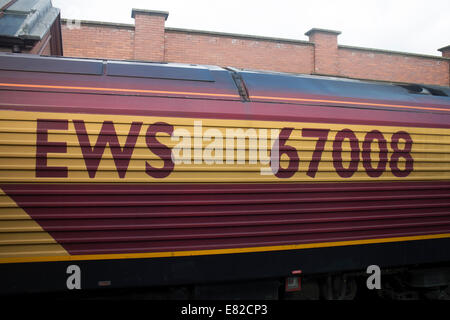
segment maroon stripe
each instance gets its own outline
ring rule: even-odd
[[[374,231],[356,231],[351,232],[330,232],[321,236],[313,234],[299,235],[267,236],[251,237],[238,237],[239,241],[232,239],[228,241],[224,241],[224,239],[208,239],[207,243],[204,239],[200,239],[188,241],[184,240],[145,241],[127,242],[116,242],[113,244],[100,242],[90,243],[89,246],[76,243],[64,244],[64,248],[72,254],[100,254],[154,252],[172,252],[176,247],[176,251],[218,249],[271,246],[281,245],[302,244],[355,240],[374,239]],[[398,237],[407,236],[414,236],[426,234],[437,234],[448,233],[450,228],[447,226],[432,228],[400,228],[393,231],[377,233],[378,238]]]
[[[320,200],[322,202],[345,202],[354,201],[358,202],[367,201],[417,200],[430,200],[444,198],[449,194],[445,193],[438,193],[411,195],[412,194],[404,195],[384,195],[380,194],[376,196],[371,195],[357,196],[355,191],[351,198],[345,195],[339,197],[330,195],[325,196],[321,194],[308,195],[308,198],[300,198],[295,195],[288,197],[276,197],[274,196],[261,198],[261,195],[245,195],[241,194],[228,197],[222,195],[206,200],[203,196],[197,197],[190,196],[188,200],[185,195],[172,196],[168,197],[157,196],[152,199],[148,196],[140,197],[133,195],[120,195],[120,201],[114,201],[114,206],[139,206],[143,207],[156,206],[183,206],[206,205],[239,205],[252,204],[256,205],[261,204],[297,204],[314,203]],[[48,208],[55,207],[61,208],[70,207],[85,207],[88,205],[102,207],[107,207],[111,206],[111,197],[107,195],[101,196],[95,195],[95,200],[89,201],[88,195],[80,202],[80,196],[59,196],[58,202],[50,199],[46,202],[42,201],[42,196],[38,198],[34,197],[28,201],[17,198],[20,202],[25,203],[23,208],[40,207]]]
[[[247,102],[193,99],[166,98],[111,95],[95,95],[87,94],[34,92],[26,91],[10,91],[2,96],[0,108],[6,110],[42,112],[98,114],[170,117],[218,119],[228,119],[274,121],[310,122],[352,124],[404,126],[412,127],[450,128],[450,113],[440,114],[436,111],[395,109],[397,110],[390,110],[374,107],[339,106],[301,105],[277,103]]]
[[[400,187],[403,191],[410,190],[422,190],[441,189],[446,190],[449,186],[449,181],[437,181],[429,182],[363,182],[341,183],[292,183],[287,184],[273,183],[248,184],[244,183],[204,184],[129,184],[82,184],[82,189],[79,184],[65,184],[63,189],[57,184],[5,184],[13,195],[19,195],[31,192],[36,195],[41,194],[72,194],[89,195],[94,191],[98,194],[123,194],[123,188],[135,194],[170,194],[183,193],[194,194],[198,193],[202,194],[213,193],[270,193],[309,192],[323,192],[336,191],[336,186],[339,186],[339,191],[354,191],[356,187],[360,191],[379,191],[398,190]]]
[[[444,233],[450,233],[450,181],[431,182],[330,183],[310,184],[306,183],[286,184],[175,184],[165,185],[143,184],[75,184],[66,185],[50,184],[5,184],[0,187],[36,221],[72,254],[89,254],[193,250],[323,242]]]

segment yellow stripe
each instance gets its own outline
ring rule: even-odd
[[[105,254],[83,255],[57,256],[25,257],[20,257],[4,258],[0,259],[0,263],[15,263],[38,262],[63,261],[76,261],[122,259],[153,258],[192,256],[226,254],[247,253],[276,251],[280,251],[317,248],[344,246],[397,242],[434,239],[450,238],[450,232],[444,234],[424,235],[373,239],[353,240],[345,241],[327,242],[304,244],[285,245],[258,247],[239,248],[219,249],[187,251],[163,252],[140,253],[118,254]]]
[[[315,182],[357,181],[444,180],[450,179],[450,129],[391,126],[379,126],[301,122],[288,122],[187,118],[165,117],[104,115],[0,110],[0,180],[4,183],[25,182],[110,183],[125,183],[158,182],[169,183],[192,182],[205,183],[214,182]],[[394,151],[391,144],[393,133],[404,130],[409,133],[413,141],[410,154],[414,161],[413,171],[406,177],[395,177],[388,165],[378,178],[369,177],[361,161],[351,178],[343,178],[337,173],[333,160],[333,146],[337,132],[343,129],[350,129],[356,134],[360,151],[367,132],[374,130],[381,131],[388,144],[388,159],[392,158]],[[125,177],[120,178],[110,146],[106,146],[94,179],[89,176],[77,133],[72,119],[84,119],[91,146],[94,146],[105,120],[112,121],[118,136],[120,147],[124,146],[133,121],[139,121],[143,123],[127,168]],[[265,130],[270,140],[271,130],[279,131],[281,127],[295,128],[285,144],[294,148],[299,152],[299,167],[291,178],[281,180],[273,175],[261,175],[261,170],[271,169],[268,162],[263,163],[262,158],[267,157],[269,153],[261,152],[261,140],[243,139],[247,130],[254,130],[258,137]],[[65,119],[68,123],[68,130],[49,130],[48,141],[65,143],[67,148],[65,153],[48,153],[47,158],[49,167],[63,167],[68,169],[68,178],[36,177],[36,118],[45,119]],[[172,150],[173,154],[179,159],[170,175],[162,179],[153,178],[145,172],[146,162],[155,168],[163,168],[163,161],[147,146],[146,131],[150,125],[161,121],[166,122],[174,127],[174,133],[183,130],[188,133],[188,147],[182,150],[175,148],[185,139],[175,139],[164,133],[158,133],[158,141]],[[329,129],[329,136],[325,145],[316,176],[312,178],[307,175],[317,144],[317,138],[302,137],[303,128]],[[227,163],[227,132],[230,128],[243,143],[240,147],[237,139],[232,139],[231,151],[233,163]],[[342,145],[342,159],[344,168],[348,168],[351,158],[351,145],[347,139]],[[379,146],[376,140],[372,145],[372,166],[377,168]],[[221,134],[213,141],[202,138],[210,128]],[[289,158],[284,153],[280,159],[283,168],[287,167]],[[206,151],[214,142],[221,154]],[[196,121],[202,121],[201,132],[196,132],[195,125]],[[405,168],[405,158],[399,157],[399,168]],[[254,157],[257,163],[250,163],[251,151]],[[201,138],[198,147],[195,141],[196,136]],[[236,163],[239,157],[245,162],[241,164]],[[185,158],[190,159],[190,163],[180,161]],[[405,148],[401,141],[398,149]],[[269,150],[272,142],[266,141]],[[201,161],[194,163],[197,156]],[[238,150],[243,151],[239,156]]]

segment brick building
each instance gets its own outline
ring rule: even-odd
[[[385,81],[430,84],[450,86],[450,46],[440,48],[443,57],[340,45],[338,41],[339,31],[313,28],[307,32],[308,41],[194,30],[165,27],[169,12],[132,9],[132,16],[135,20],[135,24],[124,24],[104,22],[62,20],[62,27],[64,56],[133,60],[142,60],[160,62],[172,62],[226,66],[241,68],[308,74],[314,74]]]

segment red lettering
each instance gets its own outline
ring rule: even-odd
[[[350,178],[357,170],[360,159],[359,156],[360,152],[358,140],[353,131],[349,129],[343,129],[336,134],[335,140],[333,143],[333,151],[332,153],[334,166],[338,174],[343,178]],[[351,148],[351,159],[350,163],[349,168],[343,168],[342,151],[342,144],[345,139],[349,139]]]
[[[302,137],[307,137],[318,138],[312,158],[307,173],[308,176],[314,178],[318,170],[319,163],[321,160],[322,154],[328,137],[329,129],[312,129],[304,128],[302,131]]]
[[[294,129],[292,128],[284,128],[280,131],[278,142],[279,140],[279,169],[275,176],[279,178],[290,178],[295,174],[298,169],[299,165],[299,159],[297,151],[294,147],[285,144]],[[286,154],[289,158],[289,164],[287,168],[281,168],[281,158],[282,154]]]
[[[391,157],[389,164],[393,174],[397,177],[405,177],[409,175],[413,171],[413,167],[414,161],[410,153],[412,148],[412,144],[413,142],[411,137],[406,131],[400,131],[393,134],[391,141],[391,147],[394,151]],[[404,158],[406,160],[405,165],[405,169],[401,170],[398,166],[398,162],[400,158]],[[405,144],[403,149],[400,149],[398,145],[400,139],[405,140]]]
[[[172,172],[174,168],[174,164],[172,160],[172,156],[171,149],[165,145],[159,142],[156,138],[156,133],[160,132],[165,133],[172,137],[173,130],[174,130],[173,126],[163,122],[158,122],[149,126],[146,135],[146,142],[149,149],[151,151],[158,156],[163,160],[164,164],[162,168],[156,168],[152,166],[146,161],[146,173],[150,176],[154,178],[164,178],[168,176]]]
[[[53,166],[51,167],[47,165],[47,157],[48,153],[67,153],[67,147],[65,142],[48,142],[48,130],[68,130],[68,120],[37,119],[36,144],[36,166],[35,173],[36,177],[45,178],[50,177],[67,178],[68,174],[67,167],[57,167]]]
[[[124,147],[121,147],[112,121],[105,121],[103,124],[94,147],[92,147],[87,132],[84,121],[82,120],[73,120],[74,125],[89,175],[90,178],[94,178],[96,174],[105,149],[108,144],[112,153],[116,168],[120,178],[124,178],[138,137],[142,126],[142,122],[132,122]]]
[[[380,177],[383,173],[385,171],[388,159],[388,152],[387,143],[382,133],[378,130],[374,130],[367,133],[364,140],[363,145],[362,157],[363,161],[363,165],[365,169],[368,176],[375,178]],[[378,140],[379,150],[379,159],[378,166],[375,168],[372,167],[371,151],[371,145],[374,140]]]

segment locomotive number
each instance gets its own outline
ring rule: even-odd
[[[413,170],[414,161],[411,152],[413,142],[411,137],[406,131],[400,131],[393,134],[391,140],[390,145],[392,152],[390,159],[388,159],[388,144],[383,134],[377,130],[372,130],[366,134],[362,143],[362,151],[360,148],[360,142],[354,132],[349,129],[344,129],[337,132],[334,139],[332,147],[332,155],[333,165],[338,175],[343,178],[350,178],[357,171],[362,157],[362,163],[366,173],[369,177],[376,178],[381,176],[386,170],[388,164],[393,175],[397,177],[407,177]],[[278,178],[288,178],[293,176],[299,167],[299,160],[298,150],[294,147],[286,144],[294,128],[283,128],[280,133],[279,140],[279,158],[277,162],[278,168],[274,169]],[[330,129],[320,129],[304,128],[302,131],[302,137],[306,137],[317,138],[315,148],[306,174],[313,179],[316,175],[329,134]],[[348,165],[344,167],[344,162],[342,157],[343,149],[343,143],[348,141],[350,145],[350,160]],[[379,159],[378,164],[374,167],[372,144],[378,144],[378,155]],[[289,159],[289,164],[287,168],[281,168],[281,157],[284,153]],[[404,167],[402,170],[399,165],[400,159],[404,159]],[[404,147],[399,147],[402,142]]]

